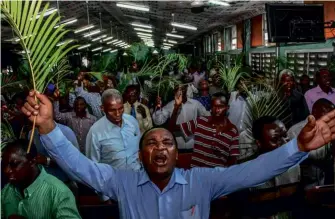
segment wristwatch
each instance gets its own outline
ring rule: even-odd
[[[49,157],[47,157],[47,161],[46,166],[49,166],[51,161],[51,158]]]

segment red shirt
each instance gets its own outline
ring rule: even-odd
[[[215,167],[219,166],[223,167],[227,166],[228,158],[232,156],[240,156],[239,147],[239,138],[237,128],[228,120],[229,124],[229,128],[223,132],[217,132],[216,127],[210,122],[211,116],[205,117],[198,117],[197,119],[189,121],[185,123],[180,124],[181,129],[186,138],[187,137],[194,135],[195,142],[194,147],[191,164],[191,167]]]

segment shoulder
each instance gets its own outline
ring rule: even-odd
[[[125,121],[128,122],[132,123],[133,124],[137,124],[138,123],[136,119],[132,116],[128,114],[123,113],[123,116],[122,116]]]
[[[238,130],[236,126],[232,123],[231,122],[227,117],[227,122],[228,130],[234,133],[234,134],[238,134]]]
[[[103,129],[108,129],[106,128],[110,127],[107,122],[106,116],[101,117],[100,119],[97,119],[95,116],[95,120],[97,120],[91,127],[89,132],[93,133],[97,132],[101,132],[101,129],[99,128],[103,127]]]
[[[306,90],[305,97],[308,97],[312,94],[316,92],[316,88],[313,88],[309,89],[307,92]]]

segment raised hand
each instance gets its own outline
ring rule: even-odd
[[[156,101],[156,108],[161,108],[162,104],[162,102],[161,97],[157,96]]]
[[[310,115],[308,118],[308,122],[305,126],[301,131],[298,137],[298,145],[300,150],[302,151],[306,151],[306,152],[317,149],[334,140],[335,140],[335,109],[324,116],[317,120],[312,116]]]
[[[143,106],[139,105],[137,108],[137,112],[141,114],[142,118],[145,119],[147,117],[145,108]]]
[[[28,118],[32,123],[34,121],[34,117],[36,117],[36,125],[39,129],[40,134],[46,134],[50,132],[55,128],[55,124],[53,118],[53,108],[52,104],[49,99],[45,95],[41,94],[38,92],[31,90],[28,97],[27,96],[27,101],[21,109],[21,110]],[[40,102],[35,101],[35,97],[36,95],[36,99]]]

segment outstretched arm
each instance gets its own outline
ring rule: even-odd
[[[96,163],[90,160],[79,152],[77,148],[73,147],[72,143],[68,141],[59,128],[55,124],[53,120],[53,113],[52,104],[46,96],[34,91],[30,91],[27,101],[22,108],[22,112],[27,116],[30,121],[35,121],[44,146],[50,155],[65,172],[73,176],[81,182],[114,199],[116,198],[116,186],[118,171],[114,169],[110,166],[105,164]],[[37,100],[34,99],[35,95]],[[38,99],[39,103],[36,103]]]

